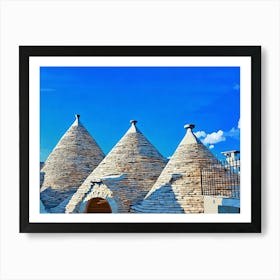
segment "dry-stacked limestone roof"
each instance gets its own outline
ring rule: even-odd
[[[47,208],[56,206],[72,192],[73,193],[82,183],[92,171],[104,158],[104,154],[98,145],[80,121],[80,116],[76,114],[76,119],[60,140],[51,153],[44,164],[41,170],[42,177],[41,192],[41,198]]]
[[[210,164],[217,165],[217,160],[209,150],[195,136],[192,131],[195,125],[186,125],[187,132],[171,158],[154,185],[141,203],[137,204],[132,207],[132,212],[145,213],[203,213],[204,209],[201,185],[201,168]]]
[[[144,198],[147,193],[155,182],[166,164],[166,160],[139,130],[136,126],[136,121],[131,121],[131,126],[125,134],[93,172],[88,177],[73,196],[66,208],[66,213],[77,212],[84,212],[85,203],[92,198],[97,197],[103,198],[110,202],[110,205],[114,212],[128,212],[131,206]]]
[[[101,162],[104,157],[104,154],[98,145],[80,121],[79,115],[76,115],[76,119],[57,144],[47,159],[41,171],[44,172],[44,181],[42,187],[43,190],[49,187],[58,190],[63,190],[72,187],[79,186],[96,166]]]

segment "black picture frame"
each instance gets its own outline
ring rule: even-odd
[[[20,135],[20,225],[20,233],[73,233],[75,232],[84,233],[88,232],[95,233],[203,233],[220,232],[218,233],[251,232],[257,233],[261,232],[261,46],[19,46],[19,69]],[[30,57],[35,57],[38,56],[60,56],[65,57],[78,56],[161,56],[195,56],[202,57],[211,56],[215,57],[226,56],[245,56],[251,58],[251,173],[243,176],[251,176],[251,222],[235,223],[142,223],[40,223],[29,222],[29,176],[30,172],[29,165],[29,140],[30,135],[29,124],[29,65]]]

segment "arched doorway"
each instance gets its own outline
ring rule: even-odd
[[[85,213],[112,213],[112,212],[111,208],[109,204],[105,199],[101,198],[94,198],[90,200],[89,200],[86,207]]]

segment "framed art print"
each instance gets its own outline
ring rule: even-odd
[[[19,46],[20,103],[20,232],[261,232],[261,46]]]

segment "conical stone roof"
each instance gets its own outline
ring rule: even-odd
[[[41,170],[42,177],[41,192],[41,198],[47,208],[54,207],[66,199],[69,195],[74,193],[76,190],[92,171],[102,160],[104,158],[104,154],[98,145],[80,121],[79,115],[76,115],[76,119],[60,140],[51,153],[44,164]]]
[[[139,130],[136,126],[136,121],[132,120],[131,126],[125,134],[93,172],[88,177],[85,181],[79,188],[70,201],[66,208],[66,213],[77,212],[84,212],[85,203],[91,198],[98,197],[105,199],[110,202],[113,212],[121,213],[122,212],[128,212],[131,206],[144,198],[147,193],[156,180],[166,164],[166,160],[146,138]]]
[[[205,166],[212,164],[217,165],[217,160],[209,150],[195,136],[192,131],[195,125],[185,125],[187,132],[171,158],[154,185],[141,203],[137,204],[132,207],[132,212],[147,213],[203,213],[204,210],[203,199],[201,184],[201,169]]]

